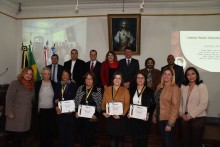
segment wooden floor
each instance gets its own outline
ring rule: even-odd
[[[205,130],[203,138],[204,147],[220,147],[220,125],[207,124],[205,128]],[[161,147],[162,145],[161,137],[160,137],[158,129],[156,125],[153,125],[152,128],[148,144],[148,147]],[[25,145],[25,147],[39,147],[39,136],[34,135],[34,133],[30,131],[27,135]],[[109,138],[102,133],[103,132],[98,132],[98,138],[96,144],[95,143],[94,147],[110,147],[110,143]],[[13,147],[10,138],[10,134],[6,133],[0,133],[0,147]],[[177,132],[175,136],[175,147],[182,147],[181,144],[181,138],[180,131],[180,127],[177,127]],[[132,147],[131,144],[131,139],[129,136],[125,136],[123,140],[123,147]],[[59,141],[58,143],[58,138],[55,138],[54,141],[54,147],[58,147]],[[76,147],[80,147],[79,143],[74,146]]]

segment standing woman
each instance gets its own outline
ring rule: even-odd
[[[102,104],[102,107],[103,115],[106,119],[106,134],[110,136],[111,140],[111,147],[121,147],[122,145],[122,137],[127,133],[126,116],[129,109],[130,101],[130,97],[128,89],[124,87],[122,87],[123,83],[123,80],[121,72],[115,72],[113,76],[113,85],[106,88],[104,92]],[[110,115],[106,113],[106,104],[110,102],[122,102],[123,104],[123,115]]]
[[[118,64],[117,57],[115,53],[116,52],[110,51],[106,54],[106,56],[105,60],[106,61],[102,62],[100,72],[101,79],[103,87],[106,88],[106,87],[111,85],[113,75],[118,68]]]
[[[156,107],[153,118],[153,123],[157,123],[158,121],[158,124],[161,134],[163,141],[163,146],[166,147],[174,147],[175,129],[176,120],[178,115],[180,102],[180,91],[179,87],[175,84],[175,74],[173,69],[169,67],[164,69],[162,75],[161,79],[161,83],[158,86],[154,96],[155,97]]]
[[[101,107],[102,97],[101,91],[98,89],[97,88],[95,84],[95,77],[94,73],[90,71],[85,74],[85,85],[83,85],[78,88],[75,100],[76,102],[76,107],[77,109],[80,104],[83,105],[95,106],[95,113],[90,120],[90,118],[87,118],[79,117],[77,112],[76,111],[76,116],[79,120],[79,124],[81,137],[81,146],[84,147],[92,147],[92,143],[96,138],[97,120],[98,117],[101,111]]]
[[[76,85],[72,82],[70,80],[71,74],[69,70],[64,69],[62,73],[62,75],[61,82],[58,83],[56,92],[55,97],[56,109],[57,117],[58,129],[59,135],[60,147],[73,147],[74,145],[74,136],[75,118],[75,113],[71,112],[67,113],[61,113],[61,109],[58,107],[58,103],[59,101],[74,100],[75,98],[76,90],[77,92]]]
[[[206,85],[201,82],[203,82],[200,78],[198,71],[193,67],[188,67],[185,73],[185,80],[182,86],[181,87],[181,97],[180,112],[181,122],[183,137],[183,141],[184,147],[202,147],[202,138],[205,125],[206,110],[208,105],[208,93]]]
[[[53,99],[54,101],[54,94],[56,86],[55,82],[54,82],[50,80],[51,72],[49,67],[44,67],[41,74],[42,76],[42,80],[36,82],[35,85],[35,110],[38,115],[39,124],[40,138],[40,146],[43,147],[52,147],[53,145],[53,136],[55,124],[55,109]]]
[[[23,147],[24,145],[24,135],[30,128],[31,121],[32,107],[32,103],[34,99],[34,85],[33,72],[32,68],[27,67],[23,69],[19,75],[18,74],[17,80],[11,82],[11,83],[8,89],[6,97],[6,113],[5,111],[6,119],[6,130],[11,132],[13,136],[13,140],[15,145],[15,147]]]
[[[133,87],[130,91],[131,100],[130,103],[136,105],[144,106],[147,107],[148,113],[146,117],[146,120],[143,120],[132,118],[129,119],[130,123],[130,127],[132,140],[132,146],[135,147],[146,147],[148,142],[148,139],[151,128],[152,120],[152,116],[155,108],[155,104],[154,99],[153,90],[146,86],[146,82],[147,78],[146,79],[146,74],[140,71],[136,74],[135,80],[136,78],[136,86]],[[128,117],[130,117],[129,114]]]

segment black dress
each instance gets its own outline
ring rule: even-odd
[[[93,114],[97,117],[99,116],[101,109],[101,104],[102,98],[101,91],[98,90],[97,87],[94,86],[92,90],[91,88],[91,92],[87,98],[86,90],[86,86],[84,85],[83,85],[78,88],[75,100],[77,109],[79,105],[86,105],[93,106],[97,109],[95,109],[95,114]],[[98,120],[93,120],[89,118],[78,117],[79,122],[79,126],[81,138],[81,146],[84,147],[92,147],[92,145],[96,139],[97,121]]]
[[[145,106],[148,107],[149,118],[148,121],[141,120],[139,119],[131,118],[129,119],[130,133],[131,134],[133,147],[135,146],[142,147],[142,146],[145,147],[147,146],[147,143],[151,127],[152,121],[152,116],[155,108],[155,104],[154,100],[153,91],[149,88],[146,86],[145,90],[143,92],[141,96],[140,94],[141,100],[141,106]],[[130,103],[133,104],[133,98],[137,90],[138,89],[134,88],[130,90],[131,99]]]

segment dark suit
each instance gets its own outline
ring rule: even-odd
[[[60,147],[72,147],[74,146],[75,132],[74,127],[75,129],[75,113],[64,113],[57,115],[57,121],[58,125],[59,137]],[[61,83],[59,82],[57,85],[57,89],[55,93],[55,100],[53,101],[58,101],[56,100],[62,101],[62,98],[64,98],[64,100],[74,100],[75,98],[76,93],[77,89],[76,84],[72,82],[68,82],[65,89],[63,95],[62,92],[62,87],[63,87]],[[56,105],[58,105],[57,102]]]
[[[96,85],[99,89],[100,88],[102,87],[100,74],[101,64],[100,62],[96,60],[96,63],[94,68],[92,69],[94,70],[92,70],[96,77]],[[90,71],[91,61],[87,61],[89,62],[86,62],[85,67],[86,68],[85,71],[88,72]]]
[[[184,80],[184,74],[183,67],[178,65],[174,64],[173,68],[175,72],[175,81],[179,88],[180,86],[181,88],[181,85]],[[167,65],[161,68],[161,74],[165,68],[169,67],[169,65]]]
[[[127,64],[126,58],[122,59],[119,62],[119,68],[118,66],[119,71],[123,72],[122,73],[124,82],[130,82],[130,87],[132,87],[133,83],[134,85],[135,77],[136,74],[139,70],[139,61],[135,59],[131,58],[131,61],[129,67]]]
[[[84,82],[84,78],[83,77],[85,73],[85,62],[83,60],[77,59],[74,66],[72,74],[73,79],[71,80],[74,80],[76,83],[77,87],[81,86],[81,84],[82,86]],[[72,60],[68,60],[70,61],[66,61],[64,64],[64,68],[70,71],[71,73],[71,68]]]
[[[63,67],[62,65],[58,64],[57,75],[57,79],[59,83],[61,80],[62,75]],[[52,64],[51,64],[46,67],[49,67],[52,71]],[[53,73],[52,72],[51,70],[51,77]]]
[[[152,82],[152,86],[151,89],[155,92],[156,89],[158,84],[160,83],[161,78],[161,74],[160,70],[156,69],[152,68],[154,69],[151,69]],[[146,77],[148,76],[149,70],[146,68],[140,70],[145,73]]]

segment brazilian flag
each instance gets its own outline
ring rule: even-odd
[[[34,75],[33,75],[35,80],[37,81],[40,80],[40,77],[38,69],[36,64],[34,58],[33,54],[31,50],[31,45],[29,45],[28,54],[28,67],[31,67],[33,69],[34,73]]]

